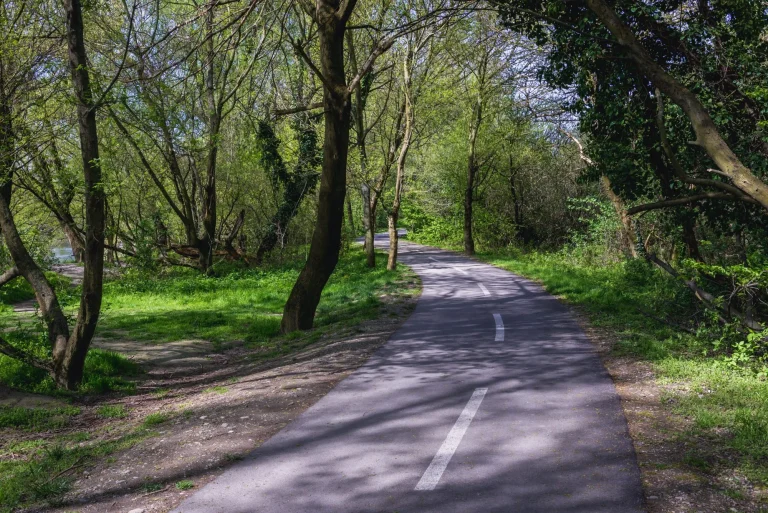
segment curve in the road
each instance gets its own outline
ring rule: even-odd
[[[411,512],[638,513],[643,511],[640,476],[619,397],[591,344],[562,304],[539,286],[503,270],[444,251],[404,242],[400,244],[401,262],[412,267],[423,281],[423,293],[413,314],[397,333],[364,365],[283,430],[173,511],[180,513],[310,513]],[[377,245],[387,241],[377,236]]]

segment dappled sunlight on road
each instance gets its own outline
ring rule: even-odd
[[[370,360],[303,415],[243,461],[178,508],[177,512],[348,512],[377,511],[447,512],[490,511],[614,513],[642,511],[639,473],[617,394],[589,341],[572,320],[566,308],[539,287],[504,271],[445,252],[402,243],[400,259],[420,275],[425,290],[412,317]],[[414,488],[476,388],[489,390],[434,491],[418,491]],[[495,342],[494,312],[503,316],[505,341]],[[486,296],[476,283],[482,282],[492,295]]]

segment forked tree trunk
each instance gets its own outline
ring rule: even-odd
[[[338,5],[324,1],[318,1],[317,16],[320,44],[321,71],[326,82],[324,89],[324,114],[325,128],[321,182],[319,190],[316,225],[313,234],[307,261],[294,286],[284,308],[281,329],[283,333],[312,328],[315,314],[322,291],[337,264],[342,234],[350,124],[350,106],[346,89],[344,62],[344,32],[347,16],[337,14]]]
[[[654,61],[629,28],[604,0],[586,0],[587,5],[597,16],[602,23],[628,52],[640,69],[654,85],[673,100],[685,112],[691,123],[696,135],[696,144],[704,149],[719,168],[719,172],[731,179],[734,185],[745,194],[751,197],[768,211],[768,185],[753,174],[751,170],[744,165],[723,139],[708,112],[697,96],[664,70],[658,63]]]
[[[10,210],[12,161],[11,152],[4,151],[3,179],[0,185],[0,225],[10,253],[17,267],[33,288],[43,317],[47,325],[48,337],[52,347],[52,362],[46,362],[17,349],[0,339],[0,351],[48,371],[60,388],[76,389],[82,380],[86,356],[97,324],[101,304],[104,248],[105,199],[99,158],[95,108],[90,85],[88,66],[84,44],[82,10],[79,0],[64,0],[67,24],[67,41],[72,82],[77,102],[78,125],[84,176],[86,217],[84,273],[79,311],[75,327],[70,334],[67,320],[62,311],[55,293],[42,271],[30,256],[21,240]],[[4,94],[1,103],[3,123],[1,137],[4,150],[12,149],[10,106]]]
[[[67,37],[70,66],[75,95],[77,99],[78,124],[85,185],[85,215],[86,219],[84,269],[81,298],[77,321],[69,339],[66,344],[55,344],[53,351],[53,376],[58,385],[70,389],[77,389],[82,379],[86,356],[97,325],[102,299],[105,219],[105,195],[99,157],[96,117],[96,107],[92,95],[84,39],[84,28],[80,0],[63,0],[67,18]]]

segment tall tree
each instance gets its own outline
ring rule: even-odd
[[[345,56],[344,47],[347,24],[356,6],[356,0],[317,0],[313,3],[307,0],[302,0],[302,7],[314,20],[318,27],[320,67],[316,65],[298,44],[297,48],[323,83],[324,88],[323,101],[325,128],[321,181],[319,191],[317,210],[317,220],[311,242],[307,261],[298,278],[285,305],[281,327],[283,332],[308,329],[312,327],[320,296],[338,261],[342,233],[350,126],[350,96],[363,76],[370,71],[376,59],[390,47],[393,41],[389,38],[382,39],[373,49],[364,64],[348,84],[345,73]]]
[[[38,265],[31,257],[19,235],[10,207],[12,190],[13,156],[13,127],[11,123],[13,109],[4,76],[0,78],[0,86],[3,90],[2,101],[4,164],[2,185],[0,189],[0,227],[16,267],[33,288],[47,327],[48,337],[52,347],[52,361],[45,361],[18,349],[0,338],[0,351],[9,356],[20,359],[49,372],[59,387],[70,389],[76,389],[82,379],[86,356],[93,337],[101,308],[103,275],[105,194],[103,187],[96,121],[97,102],[93,95],[84,38],[84,21],[80,0],[65,0],[63,5],[66,18],[66,37],[69,67],[77,112],[79,138],[84,180],[85,229],[84,246],[84,274],[80,304],[75,325],[71,331],[53,288]]]

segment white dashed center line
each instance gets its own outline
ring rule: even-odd
[[[485,296],[490,296],[491,294],[489,290],[481,283],[478,283],[478,285],[481,290]]]
[[[488,389],[486,388],[477,388],[474,392],[467,404],[452,428],[430,464],[417,484],[414,490],[421,491],[434,490],[475,415]]]
[[[500,314],[494,313],[493,315],[495,320],[496,326],[496,332],[495,341],[499,342],[500,341],[504,341],[505,334],[505,330],[504,326],[503,321]]]
[[[463,274],[468,275],[469,273],[465,270],[456,266],[449,265],[449,267],[451,267],[455,270]],[[439,260],[433,257],[429,257],[430,259],[431,260],[438,263],[442,263]]]

